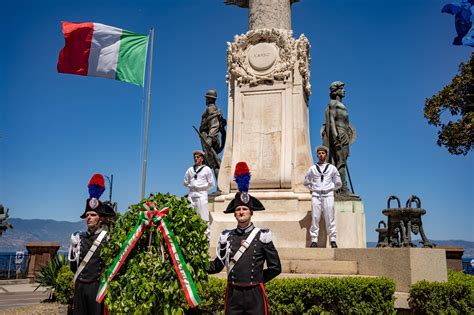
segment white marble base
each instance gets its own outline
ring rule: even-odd
[[[335,201],[335,210],[337,233],[337,243],[339,248],[366,248],[366,231],[364,206],[362,201]],[[320,222],[320,233],[318,243],[318,247],[329,247],[329,240],[326,236],[324,217]]]
[[[267,209],[264,211],[255,211],[252,220],[258,228],[269,228],[272,232],[274,245],[278,248],[302,248],[309,247],[310,243],[310,237],[309,232],[311,221],[310,201],[304,199],[293,201],[294,204],[298,204],[305,209],[289,211],[285,210],[284,204],[291,204],[291,199],[271,200],[272,193],[255,193]],[[335,201],[336,217],[336,224],[338,232],[337,241],[339,248],[366,248],[365,215],[362,201]],[[222,201],[214,200],[210,200],[211,234],[210,244],[214,247],[217,243],[220,233],[225,229],[232,229],[236,227],[236,221],[233,214],[224,214],[223,211],[231,199],[227,200],[227,196],[219,196]],[[326,236],[325,229],[324,220],[321,220],[320,227],[319,247],[325,247],[329,243]]]

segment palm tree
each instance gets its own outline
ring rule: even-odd
[[[5,232],[8,228],[12,228],[14,227],[10,224],[12,223],[7,222],[9,209],[4,207],[1,203],[0,205],[0,236],[2,236],[3,232]]]

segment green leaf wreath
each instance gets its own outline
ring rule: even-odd
[[[189,308],[163,237],[155,226],[147,229],[139,239],[115,278],[111,282],[105,300],[105,305],[111,313],[144,314],[181,314]],[[159,194],[152,194],[141,202],[155,202],[159,209],[169,207],[169,212],[166,216],[183,256],[198,291],[202,293],[202,285],[207,282],[207,271],[209,267],[208,242],[205,232],[206,224],[191,206],[185,197],[181,198],[168,194]],[[110,230],[110,238],[101,251],[101,256],[105,263],[107,268],[113,263],[128,235],[135,228],[140,212],[138,203],[129,207],[128,211],[117,218]],[[164,245],[163,252],[160,242]]]

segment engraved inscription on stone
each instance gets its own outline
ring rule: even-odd
[[[267,70],[273,66],[276,60],[278,52],[276,48],[273,44],[267,43],[260,43],[251,47],[248,52],[248,57],[249,63],[254,70],[259,71],[263,71]]]
[[[281,188],[281,166],[282,124],[282,91],[262,94],[252,94],[244,95],[242,105],[242,121],[240,133],[241,143],[245,144],[245,150],[241,150],[239,156],[239,161],[247,161],[252,171],[252,188]]]

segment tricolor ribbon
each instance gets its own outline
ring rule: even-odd
[[[172,259],[174,267],[189,305],[193,308],[199,305],[201,302],[194,283],[175,238],[173,233],[169,227],[169,223],[165,217],[170,208],[164,208],[161,210],[156,210],[156,202],[148,202],[140,205],[140,208],[144,210],[140,214],[136,226],[128,236],[125,242],[123,243],[119,253],[112,264],[108,269],[101,282],[96,299],[97,303],[101,303],[105,296],[110,282],[118,272],[136,243],[143,233],[146,228],[156,225],[163,235],[169,250],[170,255]]]

